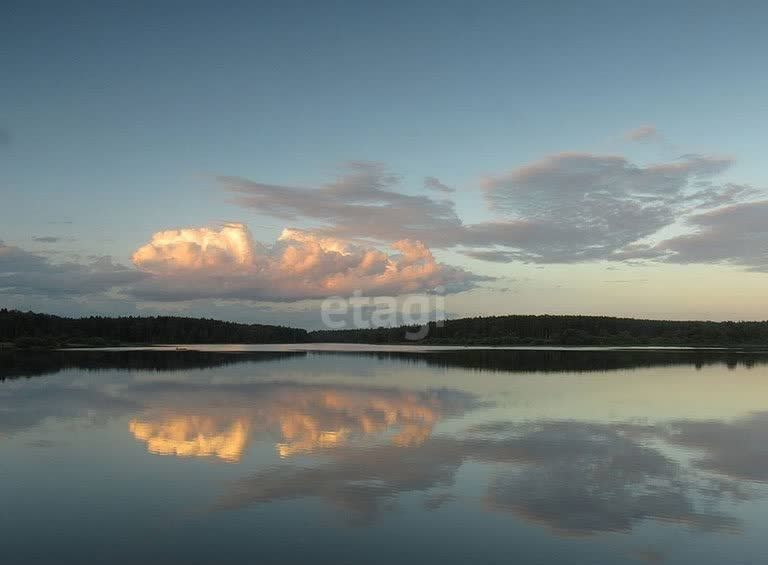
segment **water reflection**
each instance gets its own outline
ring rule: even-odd
[[[699,450],[702,455],[693,461],[696,467],[718,473],[732,478],[758,482],[768,482],[768,412],[758,412],[730,421],[674,421],[665,428],[665,438],[678,445]]]
[[[697,368],[715,365],[723,365],[731,369],[741,366],[748,368],[768,364],[768,352],[759,350],[717,349],[654,349],[564,349],[540,349],[517,350],[485,349],[429,350],[425,352],[384,351],[380,352],[335,352],[319,351],[310,353],[317,356],[336,356],[340,355],[443,368],[459,368],[472,370],[498,372],[599,372],[669,366],[691,365]]]
[[[739,528],[740,520],[716,509],[723,500],[744,500],[750,496],[744,485],[723,477],[717,478],[684,466],[659,448],[647,446],[635,436],[638,431],[646,438],[655,431],[629,424],[614,425],[566,421],[528,423],[507,422],[467,429],[464,437],[435,436],[417,447],[399,448],[388,444],[348,449],[333,453],[329,461],[316,466],[283,465],[265,469],[238,481],[219,502],[218,508],[234,509],[254,504],[317,496],[336,507],[355,521],[370,521],[404,492],[424,492],[424,508],[435,509],[453,497],[433,490],[453,487],[457,471],[465,464],[482,464],[491,468],[483,499],[486,509],[511,513],[565,535],[588,535],[601,532],[626,531],[645,519],[685,524],[696,529],[712,531],[733,531]]]
[[[646,519],[683,523],[698,529],[709,530],[732,530],[738,527],[740,521],[715,509],[722,498],[738,490],[737,486],[723,479],[718,490],[713,490],[710,478],[685,467],[658,448],[649,446],[632,437],[632,425],[607,425],[578,422],[545,422],[522,426],[510,426],[513,437],[499,440],[505,451],[515,451],[511,460],[519,465],[495,475],[488,488],[486,502],[489,508],[513,513],[567,535],[585,535],[599,532],[628,531],[636,524]],[[491,451],[492,460],[501,460]]]
[[[211,351],[160,349],[128,350],[93,350],[32,351],[0,351],[0,380],[54,374],[66,369],[105,370],[127,370],[176,371],[194,369],[208,369],[233,365],[334,357],[356,358],[373,364],[385,362],[443,368],[453,368],[500,372],[600,372],[627,369],[688,365],[699,367],[719,365],[735,368],[740,366],[751,367],[768,364],[768,352],[756,350],[632,350],[628,349],[586,350],[573,349],[547,350],[439,349],[409,352],[399,351],[231,351]]]
[[[259,363],[306,357],[306,352],[274,351],[242,352],[230,353],[190,350],[166,349],[124,350],[63,350],[41,351],[32,350],[0,351],[0,381],[8,379],[49,375],[68,369],[76,369],[92,371],[107,370],[132,371],[152,371],[165,372],[195,369],[207,369],[245,363]]]
[[[0,371],[7,376],[51,375],[43,378],[7,380],[0,385],[0,446],[19,450],[2,459],[4,474],[15,473],[23,504],[39,490],[46,505],[74,491],[79,502],[92,492],[80,473],[110,477],[108,487],[92,497],[94,508],[113,505],[115,515],[126,516],[152,516],[157,508],[140,506],[154,495],[182,523],[193,491],[197,512],[194,519],[224,535],[232,527],[268,524],[314,541],[332,530],[343,541],[346,523],[367,526],[358,539],[382,526],[386,537],[419,523],[458,524],[478,537],[487,529],[540,535],[563,544],[630,537],[598,535],[612,531],[639,535],[616,559],[584,562],[619,562],[626,558],[654,560],[662,555],[649,533],[665,528],[723,534],[722,539],[748,539],[758,516],[763,516],[768,475],[768,408],[763,408],[766,370],[761,354],[726,352],[500,352],[392,354],[136,352],[103,352],[23,353]],[[711,397],[699,394],[704,382],[715,391],[720,411],[710,411]],[[52,475],[41,465],[71,460],[70,467]],[[619,367],[667,367],[673,368],[621,373]],[[593,367],[597,376],[564,374]],[[189,539],[186,521],[177,538]],[[83,428],[68,425],[79,420],[92,424]],[[304,521],[296,519],[306,512],[319,512]],[[132,478],[118,484],[120,473]],[[343,520],[327,520],[328,512]],[[35,508],[34,519],[46,513]]]
[[[155,454],[185,457],[195,456],[202,457],[214,456],[227,461],[239,461],[249,440],[249,426],[247,420],[239,418],[232,422],[223,425],[212,418],[201,416],[175,416],[159,422],[144,421],[137,419],[130,420],[129,429],[136,439],[146,442],[148,451]]]
[[[48,421],[61,422],[76,420],[84,420],[92,424],[103,424],[112,418],[131,413],[139,409],[141,405],[132,399],[116,395],[102,387],[85,387],[65,382],[54,381],[19,388],[0,387],[0,438],[31,429]]]
[[[292,383],[260,383],[236,385],[189,385],[174,383],[159,383],[132,389],[131,394],[141,397],[151,391],[143,414],[131,420],[129,428],[136,439],[146,442],[150,453],[187,457],[192,456],[213,456],[229,462],[238,462],[255,435],[268,434],[278,437],[275,447],[279,455],[284,458],[347,445],[381,436],[394,446],[414,446],[423,443],[430,435],[437,421],[448,416],[458,416],[478,404],[472,395],[451,390],[408,391],[372,387],[315,385]]]

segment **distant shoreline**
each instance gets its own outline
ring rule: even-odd
[[[457,350],[465,349],[484,350],[613,350],[619,349],[626,350],[746,350],[754,351],[764,349],[768,350],[768,344],[763,345],[754,343],[736,344],[681,344],[677,345],[659,344],[586,343],[577,345],[559,344],[492,344],[465,342],[444,342],[416,341],[377,343],[371,342],[334,342],[317,341],[313,342],[276,342],[272,343],[232,342],[206,342],[178,344],[156,343],[132,343],[80,344],[76,343],[18,346],[12,343],[0,343],[0,352],[26,351],[75,350],[120,350],[143,349],[181,351],[200,350],[199,346],[228,346],[234,348],[241,346],[258,346],[284,348],[294,348],[294,350],[318,350],[325,346],[357,346],[381,348],[393,347],[414,349],[425,348],[436,350],[446,349]]]
[[[166,316],[69,318],[0,308],[0,350],[29,349],[133,347],[162,345],[187,346],[198,344],[296,344],[329,343],[466,347],[604,347],[749,348],[768,347],[768,322],[726,322],[651,320],[594,316],[519,315],[464,318],[429,323],[425,326],[412,326],[310,331],[304,329],[260,324],[246,324],[207,319]],[[420,341],[407,338],[417,330],[425,336]]]

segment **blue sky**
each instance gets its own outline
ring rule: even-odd
[[[392,189],[407,195],[452,199],[456,215],[467,225],[495,220],[492,191],[539,190],[541,183],[504,182],[504,175],[568,152],[598,156],[621,156],[632,168],[674,163],[691,154],[730,158],[730,164],[704,180],[719,187],[738,182],[756,191],[738,201],[759,202],[768,176],[762,155],[768,114],[768,74],[764,70],[768,6],[763,2],[459,2],[422,0],[417,2],[34,2],[6,2],[0,29],[0,65],[5,79],[0,90],[0,191],[0,238],[6,246],[43,259],[49,267],[65,262],[86,263],[104,255],[131,270],[133,253],[162,230],[209,227],[232,221],[246,225],[253,240],[272,246],[284,227],[311,229],[330,223],[290,210],[286,215],[236,203],[217,177],[237,177],[261,184],[311,188],[333,181],[344,162],[378,162],[402,180]],[[737,247],[762,236],[758,229],[725,244],[731,255],[691,253],[682,260],[681,241],[671,242],[664,259],[633,256],[619,262],[617,246],[609,257],[563,263],[561,254],[532,259],[528,249],[501,263],[466,256],[466,243],[425,241],[439,262],[499,281],[466,281],[452,308],[458,313],[495,312],[499,293],[482,289],[504,287],[504,308],[667,317],[768,317],[768,308],[755,305],[765,264]],[[191,301],[163,302],[100,287],[99,295],[48,293],[14,284],[0,298],[12,306],[47,307],[63,313],[177,309],[230,316],[232,311],[257,317],[264,307],[259,293],[247,293],[247,307],[207,292]],[[671,279],[681,288],[701,273],[717,273],[718,292],[747,293],[750,302],[709,298],[682,308],[675,295],[659,296],[656,307],[644,303],[649,290],[596,291],[607,299],[587,298],[617,271],[666,287]],[[374,237],[368,243],[382,249],[402,237],[395,224],[390,238]],[[423,188],[428,175],[456,191],[442,194]],[[526,220],[528,204],[502,211],[506,219]],[[634,142],[627,132],[652,125],[657,133]],[[679,224],[697,211],[676,207]],[[702,180],[692,171],[683,193]],[[347,219],[333,217],[334,236]],[[686,232],[678,225],[666,228],[673,235]],[[504,250],[518,249],[507,237]],[[59,238],[56,242],[34,241],[41,237]],[[692,231],[710,224],[694,221]]]

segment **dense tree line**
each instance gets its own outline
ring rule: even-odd
[[[427,344],[498,345],[618,345],[768,345],[768,322],[730,322],[649,320],[593,316],[510,315],[504,316],[465,318],[430,324],[425,337],[418,343]],[[310,332],[309,337],[311,341],[334,342],[407,343],[406,331],[417,331],[415,327],[385,328]]]
[[[96,345],[140,344],[225,343],[290,343],[307,341],[306,330],[279,326],[225,322],[216,320],[168,316],[134,317],[104,317],[70,318],[13,310],[1,309],[0,314],[0,342],[13,343],[19,346]]]
[[[291,343],[314,342],[371,343],[376,344],[415,343],[407,339],[406,332],[417,330],[412,327],[312,331],[279,326],[225,322],[216,320],[166,316],[138,317],[91,317],[79,319],[2,309],[0,313],[0,343],[11,343],[21,347],[37,346],[82,345],[217,343]],[[441,324],[431,323],[425,337],[417,343],[440,345],[614,345],[618,346],[631,345],[768,345],[768,322],[729,322],[648,320],[592,316],[511,315],[505,316],[466,318],[446,321]]]

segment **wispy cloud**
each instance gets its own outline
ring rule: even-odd
[[[768,225],[765,220],[768,216],[768,200],[741,203],[694,215],[688,219],[688,224],[696,229],[693,233],[677,236],[661,242],[654,249],[661,254],[666,254],[666,261],[677,263],[723,263],[744,266],[757,271],[768,271]]]
[[[455,189],[448,186],[442,183],[437,177],[432,176],[428,176],[424,178],[424,187],[428,189],[442,192],[449,193],[455,192]]]
[[[484,183],[486,196],[492,209],[513,218],[508,227],[517,226],[523,238],[512,245],[518,248],[520,257],[535,262],[572,262],[611,258],[625,247],[674,223],[692,203],[699,200],[695,182],[708,181],[731,166],[733,159],[716,156],[688,155],[676,161],[646,166],[637,165],[620,156],[610,156],[585,153],[560,153],[503,174],[487,178]],[[722,192],[707,182],[706,197],[710,198]]]
[[[220,179],[240,204],[259,213],[298,223],[314,223],[313,231],[335,237],[369,240],[388,243],[400,238],[419,240],[433,248],[454,248],[476,259],[498,262],[570,263],[599,260],[625,260],[633,245],[669,226],[696,209],[740,201],[754,194],[752,187],[731,184],[719,185],[714,180],[732,165],[733,159],[724,156],[689,154],[676,160],[648,165],[639,165],[622,156],[585,153],[559,153],[486,178],[482,182],[483,196],[490,212],[498,219],[469,224],[462,222],[452,201],[408,194],[401,187],[401,178],[391,173],[382,164],[353,162],[333,181],[314,188],[304,188],[267,184],[231,177]]]
[[[313,228],[338,237],[372,239],[389,243],[398,239],[413,239],[424,241],[436,231],[449,232],[461,227],[461,221],[457,215],[453,203],[446,200],[437,200],[421,195],[410,195],[398,190],[400,178],[389,172],[381,163],[351,162],[345,165],[341,173],[334,181],[312,188],[267,184],[234,177],[220,177],[225,189],[235,195],[235,201],[258,213],[294,222],[301,220],[314,222]]]
[[[644,125],[627,132],[624,137],[630,141],[638,142],[661,141],[663,138],[657,129],[655,125]]]

